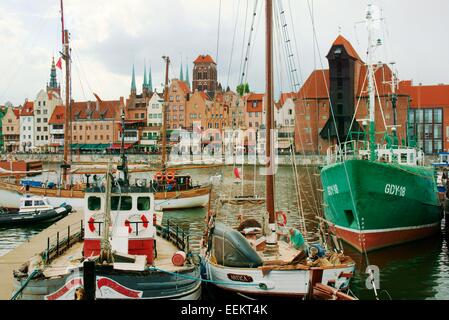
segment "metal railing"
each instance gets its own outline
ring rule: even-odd
[[[58,232],[54,235],[47,238],[47,248],[41,254],[42,259],[46,265],[54,259],[60,256],[69,249],[76,243],[82,241],[84,236],[84,232],[83,221],[81,220],[80,222],[69,226],[64,230]]]

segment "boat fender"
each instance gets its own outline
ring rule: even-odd
[[[280,227],[285,227],[287,224],[287,217],[285,213],[286,212],[280,211],[278,212],[276,212],[276,217],[277,225]],[[283,220],[280,220],[281,219]]]
[[[178,251],[173,255],[172,260],[173,265],[176,266],[180,267],[184,266],[185,263],[187,258],[186,253],[182,251]]]
[[[273,282],[269,281],[263,281],[259,283],[259,288],[262,290],[271,290],[275,288],[275,286]]]

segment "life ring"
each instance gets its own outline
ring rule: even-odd
[[[157,172],[155,176],[156,180],[160,182],[162,182],[164,180],[164,176],[162,172]]]
[[[276,212],[276,221],[278,226],[281,227],[285,227],[287,224],[287,218],[286,214],[282,211],[278,211],[280,212]],[[283,219],[280,221],[279,217]]]
[[[168,172],[166,176],[167,183],[171,184],[172,183],[175,181],[175,172],[171,171],[172,172]]]
[[[133,231],[132,224],[134,224],[135,223],[127,219],[128,220],[125,220],[124,226],[128,228],[128,231],[130,235]],[[144,214],[140,218],[141,221],[144,229],[148,228],[149,224],[149,221]],[[140,221],[136,221],[136,222],[140,224]]]

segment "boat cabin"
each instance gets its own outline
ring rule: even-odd
[[[50,205],[48,199],[44,197],[28,195],[26,195],[21,198],[20,203],[20,213],[28,213],[38,211],[43,211],[53,209],[53,206]]]
[[[394,163],[409,166],[414,166],[422,164],[424,161],[424,153],[416,148],[406,147],[397,147],[393,148],[386,145],[376,145],[376,161],[386,163]],[[327,163],[328,165],[342,162],[350,160],[368,160],[370,156],[370,152],[369,143],[364,141],[350,141],[330,147],[327,152]]]
[[[146,256],[148,265],[153,264],[155,258],[156,218],[154,197],[149,188],[136,186],[134,187],[126,187],[122,186],[121,188],[113,187],[111,193],[110,204],[111,226],[109,234],[112,239],[111,243],[113,251],[125,254],[141,256]],[[85,234],[84,243],[84,257],[100,256],[101,246],[101,241],[104,235],[105,229],[106,196],[103,187],[87,189],[85,196],[84,221]]]

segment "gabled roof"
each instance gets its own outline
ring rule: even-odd
[[[351,43],[345,38],[342,36],[340,34],[334,42],[332,46],[343,46],[348,54],[348,55],[357,60],[360,60],[361,62],[361,58],[353,47]]]
[[[60,105],[59,105],[57,106],[56,106],[50,119],[49,122],[50,125],[60,125],[65,123],[65,107]]]
[[[375,81],[376,93],[381,96],[388,95],[392,94],[391,81],[392,81],[393,73],[388,65],[384,64],[380,66],[374,66],[375,72]],[[356,95],[364,97],[368,96],[368,85],[367,74],[368,70],[366,65],[362,65],[360,71],[358,84],[356,88]]]
[[[21,109],[19,108],[13,108],[13,112],[17,119],[21,118],[20,117]]]
[[[252,93],[250,94],[249,94],[245,97],[247,101],[263,101],[265,94],[260,94]]]
[[[34,102],[30,101],[27,101],[24,105],[20,113],[20,116],[33,116],[34,114]]]
[[[329,80],[329,70],[316,70],[312,72],[312,73],[303,85],[300,90],[298,94],[298,99],[320,99],[318,98],[324,99],[328,98],[328,92],[330,83]]]
[[[276,105],[278,108],[282,108],[282,107],[286,102],[289,99],[293,99],[297,98],[297,93],[291,92],[289,93],[281,93],[280,99]]]
[[[117,101],[87,102],[76,102],[72,104],[72,121],[81,119],[82,120],[86,120],[93,119],[91,120],[110,119],[118,119],[120,116],[120,102],[118,99]],[[98,104],[98,111],[97,108],[97,102]],[[90,107],[88,106],[90,102]]]
[[[183,81],[180,81],[179,79],[178,83],[181,90],[184,91],[185,95],[186,94],[190,93],[190,89],[187,84]]]
[[[216,64],[212,57],[209,55],[199,55],[197,59],[194,62],[194,64],[205,63],[211,63]]]

